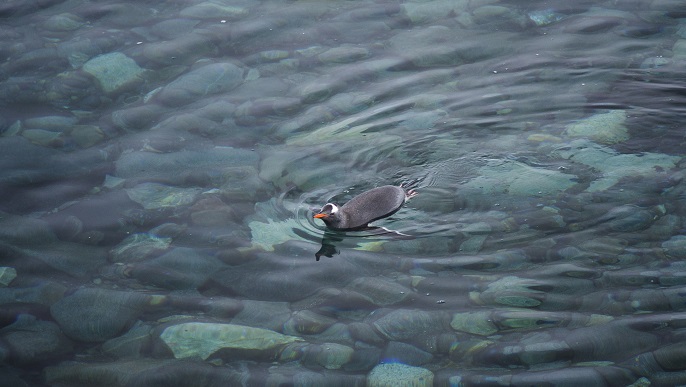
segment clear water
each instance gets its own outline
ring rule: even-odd
[[[375,385],[525,385],[662,386],[686,384],[686,250],[683,164],[686,48],[686,7],[679,1],[519,1],[515,0],[353,1],[46,1],[8,1],[0,5],[0,244],[0,370],[6,385],[184,385]],[[420,193],[395,215],[372,224],[386,228],[333,234],[311,216],[326,202],[343,203],[364,190],[387,184],[414,186]]]

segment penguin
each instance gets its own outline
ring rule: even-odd
[[[326,203],[318,213],[314,214],[314,218],[323,220],[327,227],[334,230],[359,230],[367,228],[370,223],[376,220],[390,216],[399,210],[406,201],[419,193],[413,189],[406,190],[401,186],[386,185],[366,191],[356,196],[342,206],[331,203]]]

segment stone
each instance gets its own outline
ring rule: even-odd
[[[131,270],[131,276],[138,279],[141,283],[146,283],[169,289],[195,289],[205,283],[210,276],[217,271],[222,269],[226,266],[216,258],[205,253],[202,253],[196,249],[181,247],[177,247],[156,258],[142,262],[134,266]]]
[[[290,319],[285,323],[283,325],[283,332],[292,335],[301,335],[305,334],[309,335],[321,333],[336,323],[336,319],[319,314],[309,310],[302,310],[294,313]]]
[[[420,310],[400,309],[396,309],[376,320],[373,324],[375,328],[389,339],[401,341],[415,338],[421,335],[425,335],[443,330],[443,320],[441,315],[436,312],[429,312]]]
[[[200,21],[191,19],[180,19],[172,19],[164,20],[152,26],[150,30],[153,34],[167,40],[172,40],[180,36],[191,33]]]
[[[682,157],[648,152],[644,152],[640,154],[620,154],[610,148],[596,144],[586,139],[579,139],[567,144],[562,145],[552,152],[553,155],[589,166],[601,172],[601,177],[591,183],[586,191],[591,192],[603,191],[611,187],[624,178],[631,177],[653,176],[656,170],[668,170],[675,167]]]
[[[147,43],[137,48],[138,52],[134,51],[141,60],[146,60],[145,65],[148,67],[161,67],[164,69],[158,73],[158,77],[167,80],[175,77],[188,70],[188,66],[196,62],[213,55],[217,48],[213,41],[206,36],[202,35],[197,32],[192,32],[177,37],[173,39]],[[143,102],[148,102],[147,96]]]
[[[85,362],[69,361],[45,368],[45,376],[46,384],[50,385],[81,386],[86,385],[109,386],[146,386],[165,385],[169,380],[173,380],[175,384],[186,386],[228,386],[243,385],[248,375],[228,367],[220,367],[202,362],[171,359],[123,359],[118,361],[92,362]]]
[[[81,278],[91,275],[106,262],[107,255],[102,247],[85,245],[81,243],[63,242],[48,242],[46,243],[36,243],[29,247],[17,247],[13,252],[16,258],[22,257],[23,264],[40,262],[44,267],[45,270],[56,270],[74,277]]]
[[[345,287],[359,293],[376,305],[383,306],[387,306],[401,302],[408,298],[412,293],[411,289],[379,276],[380,277],[363,277],[356,279]]]
[[[98,82],[101,88],[107,93],[115,93],[123,90],[128,87],[141,81],[144,71],[134,60],[119,52],[111,53],[100,55],[90,60],[83,65],[83,70],[93,76]]]
[[[164,109],[160,106],[153,103],[149,103],[144,105],[132,107],[112,112],[111,117],[113,124],[119,129],[135,131],[140,131],[147,128],[160,117],[164,113]]]
[[[246,299],[243,302],[243,308],[231,321],[232,324],[251,326],[275,331],[281,329],[290,317],[291,311],[287,302],[262,301]],[[288,334],[293,334],[296,332],[284,332]]]
[[[155,183],[141,183],[132,188],[124,189],[131,200],[139,204],[146,209],[158,209],[168,207],[174,207],[187,206],[193,203],[201,192],[201,188],[178,188]]]
[[[625,110],[612,110],[608,112],[596,114],[580,121],[567,126],[566,131],[567,135],[574,137],[585,137],[602,144],[613,144],[625,141],[629,139],[628,129],[625,125],[627,114]]]
[[[400,363],[413,366],[417,366],[428,363],[433,359],[433,355],[414,346],[406,343],[395,341],[389,342],[383,355],[383,359],[385,363]]]
[[[49,17],[43,24],[43,28],[49,31],[58,32],[64,32],[73,31],[81,27],[85,22],[79,17],[73,14],[69,13],[62,13]]]
[[[257,167],[259,157],[256,153],[249,150],[229,147],[215,147],[201,150],[184,150],[176,152],[162,154],[150,152],[132,152],[123,154],[115,164],[117,177],[129,179],[134,178],[181,185],[186,184],[188,179],[197,179],[205,174],[216,185],[221,185],[233,175],[224,176],[223,171],[231,168],[248,166]],[[184,165],[183,172],[179,174],[178,165]]]
[[[410,366],[398,363],[389,363],[387,364],[379,364],[368,374],[367,381],[367,387],[429,387],[433,386],[434,373],[424,368]]]
[[[351,360],[354,352],[353,348],[343,345],[335,343],[323,343],[321,346],[321,351],[317,353],[316,360],[318,364],[327,369],[340,369]]]
[[[675,235],[668,240],[662,243],[662,247],[664,250],[665,254],[674,259],[686,259],[686,236],[682,235]]]
[[[500,194],[505,194],[527,197],[547,197],[562,193],[575,185],[576,176],[542,168],[535,168],[516,161],[506,160],[489,160],[487,164],[479,169],[478,176],[467,182],[463,186],[477,191],[487,195]]]
[[[63,133],[40,129],[24,129],[21,134],[24,137],[33,143],[37,145],[48,147],[62,147],[64,144],[64,137]]]
[[[102,342],[116,336],[135,321],[145,308],[158,301],[153,295],[110,290],[95,288],[81,288],[50,306],[51,315],[66,335],[75,340],[86,342]]]
[[[531,279],[521,278],[514,276],[506,276],[495,281],[489,284],[487,288],[479,296],[480,300],[492,303],[509,306],[518,307],[535,307],[541,304],[540,299],[544,292],[536,289],[537,282]]]
[[[129,236],[122,241],[110,251],[110,261],[117,263],[129,263],[143,261],[151,256],[162,252],[169,248],[173,238],[159,237],[149,233],[136,233]]]
[[[11,353],[10,358],[12,363],[23,365],[40,363],[51,360],[57,360],[68,354],[72,351],[72,345],[54,322],[37,320],[33,315],[23,314],[17,317],[16,321],[0,330],[0,337],[4,345],[8,347]]]
[[[452,0],[432,0],[434,1],[416,2],[404,2],[401,7],[404,9],[405,13],[412,23],[417,24],[421,24],[438,20],[449,18],[453,11],[457,8],[459,8],[459,2]]]
[[[363,47],[345,45],[329,49],[318,55],[318,59],[324,63],[351,63],[368,57],[370,54],[369,50]]]
[[[243,82],[244,74],[244,70],[237,66],[231,63],[213,63],[195,69],[181,76],[164,87],[155,97],[159,99],[163,104],[170,106],[179,106],[193,102],[205,96],[216,94],[228,91],[238,86]]]
[[[92,146],[101,142],[105,139],[105,135],[101,128],[95,125],[75,125],[71,130],[69,134],[77,145],[82,148],[87,148]]]
[[[293,240],[305,241],[306,239],[293,232],[301,227],[297,220],[290,217],[284,220],[280,220],[278,211],[276,211],[277,207],[276,199],[273,198],[268,201],[255,204],[255,215],[248,218],[248,225],[251,231],[251,241],[254,246],[266,251],[274,251],[275,246]]]
[[[122,335],[111,339],[102,344],[102,350],[106,355],[118,358],[141,358],[141,353],[149,343],[150,345],[151,337],[152,327],[143,323],[139,320],[129,331]]]
[[[236,20],[247,16],[249,12],[246,8],[238,6],[228,5],[211,2],[204,2],[182,9],[179,15],[186,17],[198,18],[202,19],[209,18],[213,19],[224,18],[231,20]]]
[[[9,286],[10,283],[15,279],[17,275],[16,271],[17,270],[12,267],[0,267],[0,286],[5,287]]]
[[[487,311],[478,311],[474,312],[455,313],[450,324],[452,328],[458,331],[484,336],[489,336],[498,332],[498,329],[491,319],[491,312]]]
[[[303,340],[297,337],[284,335],[267,329],[231,324],[190,322],[170,326],[164,329],[160,338],[171,350],[177,359],[197,356],[204,360],[208,358],[214,353],[221,349],[269,350],[287,344]]]
[[[33,304],[48,307],[63,297],[67,289],[63,285],[53,282],[44,282],[28,287],[0,287],[0,305],[16,303]]]
[[[40,116],[28,118],[23,121],[24,127],[28,129],[42,129],[56,132],[67,131],[73,127],[78,121],[77,117],[67,116],[56,116]]]

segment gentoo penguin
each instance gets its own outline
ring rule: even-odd
[[[336,230],[348,230],[363,229],[367,227],[370,222],[387,217],[397,212],[406,201],[419,193],[412,189],[406,190],[401,186],[386,185],[369,190],[356,196],[340,207],[332,203],[325,204],[320,211],[312,217],[322,219],[329,228]]]

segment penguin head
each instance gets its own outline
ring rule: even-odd
[[[321,219],[325,221],[326,222],[327,220],[331,220],[335,217],[339,210],[338,206],[332,203],[328,203],[323,206],[321,210],[312,217],[316,218]]]

